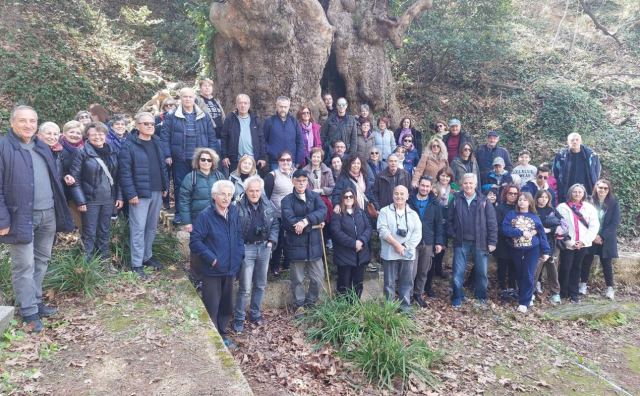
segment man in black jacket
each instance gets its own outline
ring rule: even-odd
[[[427,305],[422,296],[432,264],[433,253],[439,254],[445,245],[446,237],[445,239],[442,213],[442,209],[435,196],[431,194],[432,182],[430,176],[424,176],[420,178],[417,193],[409,201],[410,207],[415,210],[418,214],[422,224],[422,239],[416,250],[417,256],[415,270],[416,270],[413,295],[415,303],[424,308]]]
[[[222,165],[232,171],[237,167],[239,157],[246,154],[256,159],[258,170],[266,165],[266,149],[265,140],[258,116],[250,111],[250,99],[248,95],[244,94],[239,94],[236,98],[236,111],[232,112],[226,119],[222,128],[221,141],[221,151]]]
[[[33,108],[26,106],[17,106],[10,115],[10,128],[7,134],[0,142],[0,243],[9,244],[13,288],[20,307],[20,314],[31,331],[39,332],[44,328],[40,318],[55,314],[58,309],[44,305],[42,298],[42,284],[48,265],[56,231],[73,231],[73,226],[58,172],[50,148],[43,142],[34,137],[37,129],[38,116]]]

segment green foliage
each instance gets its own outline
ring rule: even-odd
[[[555,81],[551,81],[539,85],[535,87],[538,97],[543,102],[537,118],[538,129],[548,136],[564,140],[569,133],[578,132],[585,137],[603,128],[608,124],[604,110],[601,104],[590,96],[588,92],[577,86]]]
[[[89,80],[77,69],[46,53],[33,52],[27,53],[21,53],[0,49],[0,62],[3,66],[2,74],[3,78],[0,81],[0,94],[12,98],[15,104],[28,104],[37,109],[41,121],[51,120],[61,122],[73,119],[78,109],[85,108],[87,104],[96,101],[98,98]]]
[[[0,304],[4,305],[8,305],[13,304],[15,298],[12,285],[11,268],[9,253],[7,245],[0,245]]]
[[[206,75],[211,74],[214,58],[213,41],[215,30],[209,19],[209,11],[211,3],[209,0],[191,0],[185,4],[185,9],[188,16],[192,23],[196,26],[197,32],[196,37],[198,45],[200,70],[201,74]]]
[[[130,234],[128,221],[121,215],[111,227],[111,240],[110,247],[113,260],[123,269],[128,269],[131,265]],[[156,259],[165,264],[170,264],[179,261],[181,257],[179,242],[176,235],[159,230],[154,241],[153,248],[153,255]]]
[[[105,271],[105,267],[106,263],[98,257],[86,258],[80,246],[76,246],[69,249],[59,249],[54,251],[47,275],[43,283],[43,288],[51,288],[61,292],[66,292],[79,293],[89,296],[95,295],[104,285],[107,278]]]
[[[380,387],[393,389],[395,380],[400,379],[405,386],[410,376],[414,376],[425,383],[434,386],[436,381],[428,369],[441,355],[431,350],[428,345],[417,337],[418,328],[413,320],[407,315],[398,312],[399,306],[398,302],[380,301],[359,301],[354,294],[331,299],[326,299],[304,317],[303,321],[310,325],[307,330],[308,336],[320,345],[330,344],[337,349],[340,355],[354,363],[369,379]]]

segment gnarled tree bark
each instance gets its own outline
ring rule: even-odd
[[[368,103],[374,112],[390,114],[396,122],[400,116],[391,68],[385,45],[389,43],[399,49],[407,29],[414,19],[432,6],[432,0],[417,0],[397,19],[389,16],[388,0],[228,0],[224,2],[213,2],[209,16],[216,29],[214,45],[217,80],[226,106],[233,107],[233,98],[240,92],[248,93],[252,98],[252,107],[262,114],[271,114],[274,110],[275,98],[280,95],[291,96],[294,110],[303,105],[311,105],[313,112],[323,112],[320,83],[323,73],[336,76],[344,82],[344,91],[332,93],[346,96],[352,110],[360,103]],[[335,62],[328,63],[330,52],[335,56]],[[333,66],[336,70],[324,70]]]

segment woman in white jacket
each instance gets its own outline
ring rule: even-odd
[[[569,239],[564,242],[566,248],[560,252],[559,280],[562,298],[569,298],[573,304],[579,302],[579,285],[582,262],[599,231],[599,220],[597,212],[594,206],[585,200],[587,196],[585,188],[582,184],[575,184],[567,190],[567,202],[558,205],[557,209],[567,223]]]

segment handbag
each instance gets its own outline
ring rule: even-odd
[[[372,219],[377,219],[378,215],[378,212],[373,203],[369,202],[368,201],[366,209],[367,211],[367,212]]]

